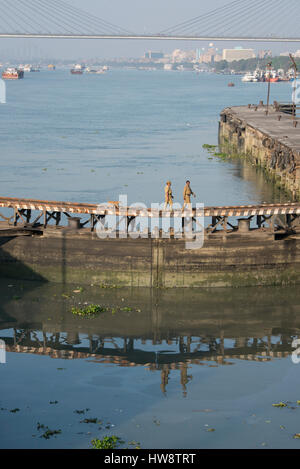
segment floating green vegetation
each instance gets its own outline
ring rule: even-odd
[[[278,402],[280,403],[272,404],[273,407],[278,407],[282,408],[283,407],[287,407],[287,404],[286,404],[282,402]]]
[[[47,426],[44,425],[44,424],[40,424],[38,421],[37,425],[37,429],[38,431],[42,430],[46,430],[45,431],[39,438],[50,439],[51,436],[54,436],[62,433],[62,431],[60,430],[52,430]]]
[[[62,433],[62,431],[60,430],[53,430],[47,429],[43,435],[41,435],[41,438],[48,439],[50,439],[51,436],[57,435]]]
[[[293,438],[296,439],[300,439],[300,433],[296,433]]]
[[[207,432],[213,432],[216,430],[214,428],[211,428],[207,429]]]
[[[96,419],[98,418],[87,418],[79,422],[82,423],[86,423],[99,424],[99,426],[102,422],[103,421]]]
[[[119,447],[119,445],[123,444],[124,442],[118,437],[114,435],[110,436],[105,436],[104,438],[100,439],[95,439],[91,441],[91,442],[93,449],[115,449]]]
[[[65,293],[64,294],[63,292],[62,297],[65,298],[69,299],[70,297],[70,295]]]
[[[73,307],[72,309],[72,313],[75,315],[83,317],[92,317],[96,315],[101,313],[106,312],[109,310],[107,307],[105,307],[98,305],[92,304],[88,306],[87,306],[84,308]]]
[[[17,301],[21,299],[21,297],[20,296],[16,296],[16,295],[11,298],[16,301]]]
[[[215,156],[222,159],[226,159],[227,157],[228,156],[224,153],[219,152],[215,152],[214,155]]]
[[[112,284],[112,285],[103,283],[99,285],[100,288],[105,289],[111,289],[120,288],[120,287],[114,284]]]
[[[17,408],[10,410],[11,413],[15,413],[20,411],[20,409],[18,408]]]
[[[214,145],[204,144],[203,143],[202,148],[208,150],[213,150],[217,148],[217,145]]]
[[[77,408],[74,412],[74,413],[79,414],[84,414],[90,410],[91,409],[87,408],[82,410],[77,410]]]
[[[141,449],[140,442],[138,442],[134,440],[129,442],[128,443],[129,446],[134,446],[136,450],[137,449]]]
[[[49,404],[54,405],[58,404],[58,401],[54,400],[56,401],[50,401]]]
[[[92,304],[82,308],[80,307],[73,307],[71,311],[74,315],[87,318],[93,318],[99,314],[105,312],[109,312],[113,315],[118,312],[134,312],[140,313],[142,309],[135,309],[131,307],[127,306],[119,307],[114,307],[110,306],[110,307]]]

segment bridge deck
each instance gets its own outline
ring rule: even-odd
[[[178,217],[191,216],[191,211],[187,210],[184,214],[181,209],[176,209],[172,212],[147,208],[141,208],[121,207],[119,208],[112,203],[98,205],[96,204],[40,200],[36,199],[25,199],[0,197],[0,207],[5,208],[12,208],[16,210],[30,210],[78,214],[101,215],[113,215],[151,217],[164,216],[164,214],[168,216]],[[300,202],[290,203],[263,204],[255,205],[226,206],[204,207],[203,214],[206,217],[247,217],[261,215],[261,216],[284,215],[300,215]],[[197,215],[195,207],[193,210],[193,216]],[[199,206],[199,212],[203,210]]]

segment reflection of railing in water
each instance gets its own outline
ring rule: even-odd
[[[54,333],[49,337],[43,332],[43,340],[39,339],[38,335],[41,331],[31,330],[14,329],[14,337],[9,338],[4,337],[7,352],[24,353],[50,356],[51,358],[72,360],[77,359],[88,359],[101,364],[112,363],[122,367],[141,366],[147,367],[151,371],[161,371],[161,390],[166,392],[170,371],[179,370],[183,393],[186,394],[186,385],[192,379],[192,375],[188,374],[189,365],[209,366],[228,365],[233,363],[229,360],[269,361],[275,358],[281,358],[288,357],[291,353],[294,335],[278,334],[278,340],[276,344],[272,343],[270,335],[265,338],[242,338],[230,339],[235,343],[230,348],[226,346],[223,338],[181,336],[171,339],[165,340],[166,344],[178,347],[178,352],[165,352],[144,351],[139,348],[135,348],[135,343],[140,338],[123,338],[123,347],[116,342],[121,338],[116,339],[107,337],[87,337],[82,340],[89,340],[89,346],[80,346],[81,342],[78,334],[72,334],[65,337],[65,333]],[[158,341],[153,340],[152,344],[156,345]],[[208,350],[199,350],[204,347]]]

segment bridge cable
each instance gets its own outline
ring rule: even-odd
[[[282,0],[254,0],[250,3],[246,0],[235,0],[220,8],[215,9],[207,13],[178,24],[161,32],[160,35],[187,35],[198,34],[203,37],[207,30],[209,36],[221,37],[222,34],[229,31],[233,37],[245,37],[245,33],[250,27],[251,32],[250,36],[254,37],[253,30],[257,31],[257,26],[263,22],[268,23],[272,23],[274,28],[273,17],[275,20],[275,24],[280,24],[278,29],[282,28],[282,19],[288,12],[294,19],[299,16],[299,1],[290,0],[288,11],[286,5],[282,5]],[[243,32],[239,34],[231,33],[237,23],[243,28]],[[265,37],[265,32],[255,35],[255,37],[260,36]],[[272,33],[269,37],[275,36]],[[291,27],[289,23],[290,29],[291,32]]]

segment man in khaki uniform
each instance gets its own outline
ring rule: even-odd
[[[168,204],[171,210],[173,209],[173,198],[171,186],[171,182],[169,181],[167,181],[165,188],[165,200],[164,211],[165,209],[166,211]]]
[[[190,199],[192,194],[195,198],[196,197],[195,193],[192,190],[190,186],[190,181],[188,180],[187,179],[186,184],[184,188],[183,195],[184,202],[183,209],[184,211],[186,205],[190,211],[192,208],[191,201]]]

